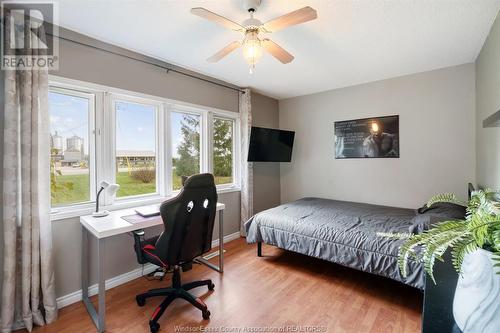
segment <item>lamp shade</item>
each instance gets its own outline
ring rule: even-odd
[[[109,195],[115,195],[119,189],[120,187],[120,185],[118,184],[110,184],[107,188],[106,190]]]
[[[109,184],[109,186],[105,189],[107,193],[110,198],[110,202],[111,204],[113,203],[117,193],[120,187],[120,185],[118,184]]]
[[[254,31],[248,31],[243,42],[243,55],[247,63],[248,63],[253,69],[262,56],[263,52],[261,42],[258,36],[258,32]]]
[[[121,185],[113,183],[110,183],[106,181],[102,181],[100,184],[100,189],[97,194],[96,201],[96,209],[94,213],[92,215],[95,217],[103,217],[109,215],[109,211],[105,210],[101,211],[99,209],[99,203],[100,195],[103,191],[107,193],[109,200],[108,204],[112,204],[114,202],[115,196]]]

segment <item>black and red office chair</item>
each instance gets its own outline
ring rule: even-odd
[[[153,313],[149,323],[152,333],[156,333],[159,329],[158,321],[168,306],[177,298],[182,298],[202,311],[203,319],[209,319],[210,313],[205,303],[200,299],[190,294],[188,290],[202,286],[207,286],[209,290],[214,290],[215,286],[211,280],[198,281],[181,284],[181,271],[191,270],[194,259],[209,251],[211,247],[217,200],[217,194],[213,174],[200,174],[189,177],[185,182],[184,187],[176,197],[163,203],[160,208],[160,212],[164,225],[164,230],[159,236],[143,240],[136,233],[135,238],[135,246],[138,262],[142,264],[149,262],[168,270],[173,269],[172,287],[153,289],[136,296],[138,306],[144,306],[146,299],[151,297],[164,296],[165,298]]]

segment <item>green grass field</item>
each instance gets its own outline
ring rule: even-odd
[[[148,183],[144,183],[133,178],[126,172],[118,172],[116,182],[120,184],[120,188],[117,194],[117,197],[124,197],[128,196],[145,194],[152,193],[156,192],[156,185],[155,181]]]
[[[89,193],[89,178],[88,174],[83,174],[79,175],[65,175],[57,177],[57,181],[62,183],[68,182],[73,184],[73,190],[64,190],[58,191],[52,199],[52,206],[64,205],[88,201],[90,200]],[[116,182],[121,185],[116,197],[122,197],[136,195],[146,194],[155,192],[155,183],[143,183],[133,178],[126,172],[118,172]],[[174,175],[173,180],[173,189],[178,191],[181,187],[181,177]],[[232,177],[216,177],[216,184],[223,184],[232,182]]]

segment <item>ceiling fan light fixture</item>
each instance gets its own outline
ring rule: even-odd
[[[242,47],[243,51],[243,55],[246,61],[250,66],[250,73],[252,73],[255,66],[258,62],[262,56],[263,52],[261,41],[258,37],[258,31],[247,31]]]
[[[284,49],[278,44],[266,37],[260,39],[258,34],[269,34],[283,29],[287,27],[304,23],[313,20],[317,18],[317,12],[312,7],[307,6],[263,23],[259,20],[254,18],[254,14],[261,4],[262,0],[243,0],[246,10],[250,13],[250,18],[239,24],[225,17],[201,7],[196,7],[191,9],[192,14],[211,21],[234,31],[241,32],[245,35],[242,42],[234,41],[227,45],[219,51],[207,59],[207,61],[214,63],[225,57],[239,47],[242,46],[243,54],[245,60],[250,66],[250,74],[252,74],[264,51],[267,52],[283,64],[288,64],[294,60],[294,56]]]

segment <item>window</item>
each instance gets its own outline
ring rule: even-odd
[[[215,179],[216,185],[229,184],[234,184],[234,153],[233,155],[234,147],[234,120],[214,117],[213,126],[213,172]]]
[[[116,183],[121,185],[116,197],[121,197],[141,195],[157,193],[157,178],[156,137],[157,139],[156,126],[157,110],[156,106],[141,104],[118,100],[119,101],[115,101],[116,147]]]
[[[200,173],[200,128],[201,116],[196,114],[175,112],[171,112],[172,168],[172,186],[173,190],[179,190],[182,186],[182,177]]]
[[[51,76],[49,98],[50,126],[50,164],[52,211],[52,219],[60,219],[80,215],[94,208],[98,186],[102,181],[115,182],[121,185],[115,200],[104,192],[100,197],[100,208],[116,204],[122,206],[156,203],[182,188],[182,177],[204,172],[213,173],[219,190],[230,190],[238,187],[239,163],[235,163],[239,157],[239,124],[238,113],[196,106],[95,84]]]
[[[93,95],[78,93],[73,91],[60,89],[51,89],[49,93],[50,139],[50,174],[51,200],[52,206],[60,206],[91,201],[93,196],[91,195],[93,166],[90,149],[91,131],[93,127],[92,122],[94,103]]]

